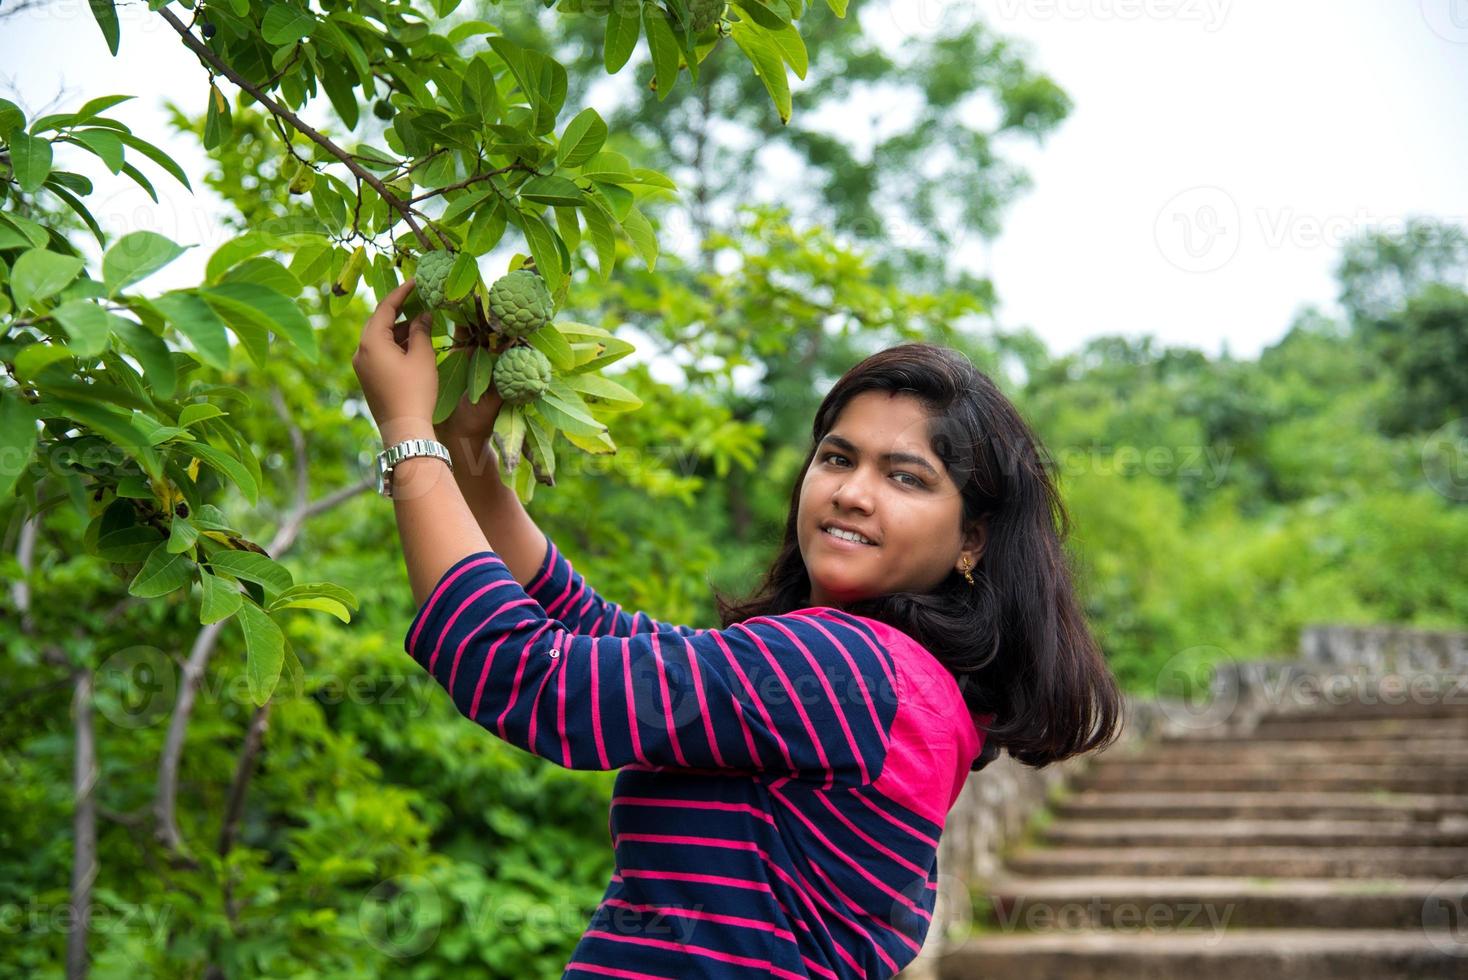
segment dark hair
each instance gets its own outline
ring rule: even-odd
[[[823,399],[813,422],[811,447],[796,479],[779,552],[752,597],[736,602],[715,594],[724,628],[755,616],[780,615],[808,605],[812,585],[798,543],[797,517],[802,484],[820,443],[854,395],[870,390],[911,394],[929,411],[929,442],[962,494],[964,529],[988,521],[987,540],[971,586],[956,570],[932,593],[897,592],[844,605],[845,612],[874,619],[906,632],[933,654],[957,679],[972,714],[995,716],[986,729],[984,753],[974,768],[982,768],[1003,747],[1014,759],[1036,768],[1109,745],[1119,736],[1122,696],[1079,607],[1062,543],[1071,525],[1047,466],[1048,456],[1012,403],[961,352],[927,343],[905,342],[871,355],[846,372]]]

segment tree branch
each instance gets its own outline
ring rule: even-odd
[[[355,175],[380,195],[386,203],[396,211],[415,234],[425,249],[433,249],[433,244],[413,219],[411,208],[388,189],[381,180],[359,164],[352,155],[298,117],[294,112],[272,98],[229,66],[192,33],[186,25],[165,6],[157,11],[180,36],[184,44],[207,65],[234,83],[277,117],[284,119],[300,132],[339,160]]]
[[[73,672],[74,692],[72,705],[75,733],[73,782],[75,803],[73,822],[74,850],[70,898],[73,926],[67,941],[67,980],[85,980],[89,971],[88,945],[92,890],[99,869],[96,828],[97,814],[95,792],[98,776],[93,719],[93,673],[88,667]]]

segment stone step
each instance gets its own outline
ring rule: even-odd
[[[1419,878],[1432,876],[1448,868],[1468,868],[1468,847],[1426,846],[1275,846],[1244,843],[1216,845],[1109,847],[1071,846],[1021,850],[1009,856],[1004,864],[1014,873],[1031,876],[1168,876],[1257,876],[1314,878],[1339,877]]]
[[[1150,819],[1227,818],[1279,819],[1284,818],[1325,818],[1355,820],[1412,820],[1432,822],[1468,814],[1468,797],[1431,794],[1379,794],[1348,792],[1288,793],[1250,792],[1118,792],[1083,790],[1052,804],[1056,816],[1139,820]]]
[[[1468,740],[1452,741],[1410,741],[1353,743],[1344,741],[1318,742],[1291,740],[1261,740],[1236,742],[1195,738],[1177,742],[1156,742],[1128,751],[1109,749],[1096,753],[1091,763],[1095,765],[1132,765],[1141,762],[1189,762],[1215,764],[1225,761],[1263,761],[1284,759],[1300,761],[1345,762],[1378,765],[1421,765],[1443,760],[1468,759]]]
[[[1181,820],[1118,821],[1104,820],[1058,820],[1041,831],[1041,839],[1051,845],[1109,846],[1168,845],[1247,843],[1268,846],[1374,846],[1429,845],[1445,847],[1468,847],[1468,816],[1453,826],[1440,826],[1419,822],[1346,821],[1342,820],[1235,820],[1231,821]]]
[[[1184,877],[1028,878],[1009,874],[978,890],[991,904],[987,927],[1008,933],[1034,930],[1099,928],[1134,929],[1147,923],[1155,930],[1270,928],[1329,928],[1345,933],[1353,929],[1414,929],[1451,925],[1445,917],[1468,902],[1468,879],[1380,879],[1221,877]]]
[[[1354,930],[1248,930],[1195,933],[1132,930],[1036,935],[999,935],[970,939],[944,957],[938,967],[942,980],[990,980],[997,977],[1031,980],[1218,980],[1456,980],[1468,977],[1468,955],[1462,952],[1464,941],[1446,932]]]
[[[1366,742],[1433,741],[1468,741],[1468,724],[1458,720],[1436,720],[1383,718],[1355,721],[1318,720],[1277,723],[1263,722],[1250,731],[1225,735],[1202,731],[1163,734],[1158,741],[1163,744],[1198,741],[1220,741],[1235,744],[1239,742],[1297,740],[1329,742],[1343,741],[1353,743]]]
[[[1362,735],[1407,731],[1429,734],[1439,731],[1459,738],[1468,728],[1468,708],[1453,714],[1443,714],[1430,716],[1414,715],[1383,715],[1361,718],[1348,718],[1329,713],[1270,714],[1260,717],[1255,729],[1259,733],[1278,733],[1292,737],[1304,737],[1290,734],[1325,727],[1351,726]],[[1332,737],[1327,727],[1319,737]]]
[[[1095,767],[1072,778],[1071,785],[1077,789],[1149,789],[1239,791],[1362,791],[1385,790],[1390,792],[1468,794],[1468,771],[1450,774],[1424,766],[1404,767],[1303,764],[1282,762],[1273,763],[1216,765],[1212,766],[1165,763],[1138,764],[1130,767]]]
[[[1261,717],[1272,719],[1305,721],[1319,719],[1348,720],[1363,720],[1379,718],[1436,718],[1455,719],[1468,717],[1468,676],[1453,676],[1440,680],[1434,679],[1415,691],[1371,691],[1369,700],[1344,699],[1327,694],[1319,700],[1304,698],[1297,702],[1287,700],[1267,710]]]

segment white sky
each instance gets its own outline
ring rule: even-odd
[[[1073,351],[1088,338],[1105,334],[1156,335],[1161,341],[1249,358],[1284,334],[1296,309],[1310,302],[1334,310],[1333,268],[1341,243],[1362,228],[1395,226],[1411,215],[1468,220],[1468,120],[1461,108],[1468,89],[1468,0],[897,0],[896,13],[868,22],[893,42],[935,29],[943,18],[981,18],[999,33],[1028,44],[1031,64],[1053,76],[1077,103],[1070,117],[1041,148],[1006,143],[1003,151],[1027,167],[1035,184],[1004,215],[1002,237],[990,248],[972,239],[958,255],[996,281],[1004,326],[1031,325],[1055,352]],[[0,81],[32,111],[44,109],[63,87],[66,95],[52,111],[73,108],[89,96],[116,92],[140,97],[111,111],[143,136],[165,146],[190,173],[203,173],[203,153],[170,135],[161,107],[165,96],[202,111],[206,79],[197,62],[141,1],[118,5],[123,25],[120,58],[111,58],[83,0],[60,0],[5,20],[0,46]],[[141,166],[165,197],[162,208],[79,152],[62,158],[97,181],[94,211],[113,232],[146,227],[199,246],[149,284],[164,288],[196,282],[206,255],[225,239],[210,201],[192,198],[149,163]]]

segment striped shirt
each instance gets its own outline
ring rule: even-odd
[[[567,768],[617,770],[609,821],[616,870],[567,967],[563,977],[687,978],[747,975],[834,978],[890,977],[916,956],[929,929],[937,888],[936,859],[939,833],[984,740],[952,676],[915,640],[888,625],[823,605],[747,620],[720,631],[666,624],[602,599],[552,543],[528,589],[522,589],[496,552],[484,550],[457,561],[441,578],[409,626],[404,649],[445,688],[462,714],[509,743]]]

